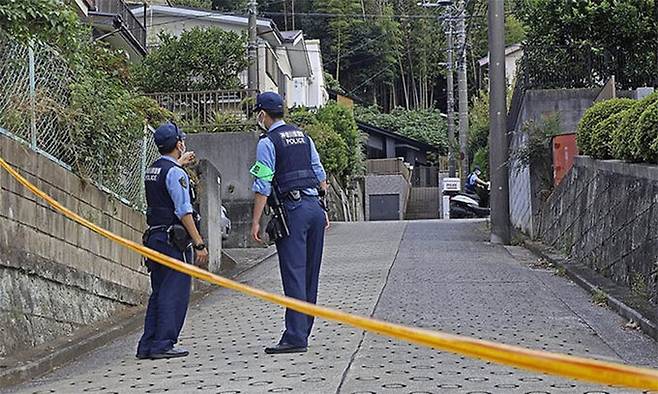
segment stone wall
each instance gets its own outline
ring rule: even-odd
[[[0,338],[0,356],[46,342],[58,336],[70,334],[77,328],[105,319],[121,308],[142,303],[149,289],[148,277],[139,256],[99,236],[56,213],[17,182],[5,170],[0,170],[0,326],[3,334]],[[145,223],[143,215],[97,188],[89,184],[56,163],[7,137],[0,135],[0,155],[33,183],[67,207],[95,223],[131,240],[139,242]]]
[[[658,305],[657,269],[658,260],[658,167],[613,161],[599,161],[584,157],[576,157],[574,167],[545,203],[542,211],[540,233],[543,242],[569,255],[574,263],[582,264],[605,276],[626,285]]]

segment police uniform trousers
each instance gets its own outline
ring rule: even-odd
[[[282,281],[285,295],[294,298],[316,304],[317,297],[319,276],[323,250],[325,227],[325,214],[317,197],[304,196],[298,201],[286,200],[284,204],[286,210],[290,235],[276,242]],[[285,331],[280,342],[293,345],[306,347],[313,324],[315,318],[286,308],[285,319]]]
[[[137,355],[151,355],[165,352],[171,349],[177,341],[185,320],[190,296],[191,282],[191,277],[155,262],[149,261],[150,274],[152,291],[146,313],[143,335],[139,342]],[[151,234],[146,242],[146,246],[178,260],[183,261],[183,252],[168,243],[166,233],[162,231]],[[187,251],[187,262],[192,262],[193,255],[192,251]]]

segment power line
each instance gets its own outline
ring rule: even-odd
[[[367,84],[375,78],[384,73],[385,72],[389,71],[391,67],[395,66],[393,65],[389,65],[374,75],[367,79],[362,83],[356,87],[351,90],[350,91],[347,95],[351,95],[356,91]]]

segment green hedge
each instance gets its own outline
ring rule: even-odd
[[[593,152],[605,152],[606,148],[601,146],[593,146],[593,137],[596,128],[599,124],[607,119],[614,114],[621,112],[629,108],[633,105],[634,101],[630,99],[611,99],[604,101],[598,102],[588,109],[579,123],[577,129],[577,144],[581,151],[589,155],[593,155]],[[613,130],[606,129],[604,130],[599,130],[596,142],[600,145],[602,141],[607,141],[605,133],[611,133]]]
[[[578,126],[578,145],[582,153],[598,159],[619,159],[638,162],[658,163],[658,91],[638,101],[627,99],[613,99],[597,103],[586,112]]]
[[[591,156],[598,159],[608,159],[612,158],[611,134],[619,127],[624,118],[625,111],[614,113],[614,114],[596,125],[593,130],[590,137],[591,147]]]
[[[611,139],[612,157],[619,159],[636,161],[639,159],[634,144],[636,138],[637,124],[644,111],[652,104],[658,100],[658,92],[650,95],[641,100],[634,102],[632,107],[622,112],[622,120],[612,132]]]
[[[653,102],[642,114],[636,125],[634,134],[633,147],[634,160],[639,161],[653,163],[658,163],[658,142],[658,102]]]

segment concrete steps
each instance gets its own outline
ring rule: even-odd
[[[409,200],[405,214],[405,220],[411,220],[434,219],[439,219],[439,209],[440,189],[431,187],[415,187],[411,188]]]

